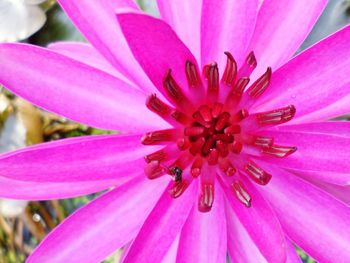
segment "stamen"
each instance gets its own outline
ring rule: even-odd
[[[174,182],[170,190],[169,191],[170,195],[174,198],[177,198],[181,196],[185,191],[188,188],[189,184],[186,179],[178,182]]]
[[[144,169],[146,176],[150,179],[154,179],[158,178],[163,175],[165,174],[165,173],[164,169],[160,166],[160,162],[155,160],[154,160],[145,165],[145,169]]]
[[[234,181],[231,186],[232,186],[232,190],[234,191],[235,195],[239,201],[247,207],[251,207],[251,197],[249,194],[241,181],[237,180],[238,181]]]
[[[227,52],[224,52],[227,57],[227,61],[225,70],[223,75],[222,82],[227,85],[229,86],[233,86],[235,84],[237,76],[237,64],[233,57],[231,53]]]
[[[197,112],[194,112],[192,116],[195,121],[196,121],[203,126],[207,128],[208,128],[212,125],[211,124],[205,121],[203,117],[199,111],[195,111]]]
[[[271,155],[275,157],[282,158],[286,157],[293,153],[297,150],[297,147],[293,147],[276,145],[269,145],[268,147],[264,147],[262,152],[266,154],[267,154]]]
[[[218,163],[219,153],[217,149],[210,149],[209,156],[208,155],[208,160],[207,160],[209,165],[216,165]]]
[[[192,155],[194,155],[198,154],[201,150],[203,146],[205,143],[206,142],[204,137],[201,137],[196,140],[196,141],[192,143],[192,147],[189,150]],[[208,152],[209,154],[209,151]]]
[[[290,121],[294,116],[296,112],[296,110],[294,106],[293,105],[289,105],[289,106],[282,108],[270,111],[259,113],[256,114],[256,119],[258,123],[258,124],[263,125],[281,124]]]
[[[211,63],[213,64],[207,65],[204,68],[204,75],[207,80],[208,80],[207,95],[208,102],[214,102],[216,101],[218,97],[219,87],[219,74],[218,67],[216,63]]]
[[[173,110],[175,111],[172,111],[170,115],[172,119],[173,120],[174,120],[178,123],[182,124],[183,125],[190,125],[191,121],[191,120],[188,116],[181,112],[177,110]]]
[[[245,89],[248,84],[250,80],[249,78],[245,77],[241,78],[240,78],[237,83],[230,92],[227,97],[226,102],[227,108],[231,108],[239,102]]]
[[[168,143],[169,142],[174,141],[182,134],[178,131],[180,130],[173,129],[169,129],[167,130],[163,130],[150,132],[145,134],[141,139],[142,144],[147,145],[151,145]]]
[[[235,134],[239,134],[241,131],[241,129],[239,125],[235,124],[234,124],[230,126],[226,128],[225,128],[224,132],[226,133],[224,134],[231,134],[231,135]]]
[[[163,86],[165,90],[167,97],[178,107],[184,110],[187,110],[193,108],[192,104],[185,95],[180,87],[176,82],[172,76],[171,74],[171,70],[169,70],[163,82]]]
[[[188,60],[186,63],[185,70],[188,83],[190,87],[195,88],[193,87],[198,87],[201,83],[200,78],[198,73],[197,68],[192,62]]]
[[[254,53],[253,51],[248,54],[248,55],[245,62],[239,71],[239,77],[249,77],[256,67],[257,65],[257,61]]]
[[[218,118],[217,122],[215,126],[215,130],[217,131],[221,131],[227,124],[231,116],[228,112],[225,112],[221,114]]]
[[[270,181],[271,177],[271,175],[258,166],[258,165],[251,161],[250,161],[246,164],[245,169],[246,171],[250,177],[251,178],[257,183],[261,185],[265,185]]]
[[[209,137],[205,142],[202,148],[202,152],[201,150],[203,156],[207,156],[210,152],[210,151],[213,147],[214,149],[215,141],[213,137]]]
[[[218,151],[220,156],[224,158],[228,156],[229,152],[227,143],[224,142],[219,140],[219,141],[216,142],[216,147]]]
[[[239,154],[242,150],[243,146],[244,145],[236,140],[231,144],[229,146],[229,150],[236,154]]]
[[[267,71],[258,79],[251,85],[247,91],[250,97],[255,98],[259,97],[266,89],[269,85],[271,77],[272,71],[270,67],[268,67]]]
[[[232,116],[230,120],[232,122],[238,122],[242,121],[242,120],[247,118],[249,116],[249,112],[245,109],[241,109],[241,110],[236,113],[237,114],[232,115]]]
[[[232,143],[234,141],[234,137],[230,135],[224,134],[215,134],[214,133],[213,138],[215,141],[219,141],[219,140],[224,142],[227,143]]]
[[[202,191],[199,199],[198,206],[199,211],[204,212],[208,212],[211,210],[214,200],[214,185],[211,183],[202,183]]]
[[[220,164],[220,167],[223,172],[228,176],[230,177],[234,175],[236,173],[236,169],[235,168],[232,164],[228,159],[223,159]]]
[[[210,122],[212,120],[212,116],[210,108],[206,105],[203,105],[199,107],[199,111],[201,115],[205,122]]]
[[[222,112],[223,106],[221,103],[214,103],[211,113],[213,118],[217,118]]]
[[[191,127],[186,127],[184,133],[187,136],[198,136],[203,135],[203,134],[205,130],[205,128],[203,127],[199,127],[193,126]]]
[[[273,138],[267,137],[254,137],[253,140],[253,144],[257,146],[264,147],[268,147],[272,145],[274,141]]]
[[[203,159],[201,157],[197,157],[193,163],[191,169],[191,175],[196,178],[197,177],[200,175],[203,163]]]
[[[177,140],[177,147],[182,151],[186,150],[187,149],[191,146],[191,144],[188,138],[186,137],[182,138],[181,138]]]

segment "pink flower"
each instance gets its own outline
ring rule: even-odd
[[[123,135],[108,135],[76,138],[37,145],[0,156],[0,197],[23,199],[42,199],[65,198],[102,190],[112,186],[117,186],[73,214],[45,238],[27,262],[99,262],[118,248],[126,246],[123,262],[225,262],[227,250],[232,262],[299,262],[291,242],[296,244],[320,262],[350,262],[350,232],[349,185],[350,177],[350,126],[348,122],[324,121],[349,112],[350,106],[350,28],[345,28],[290,60],[311,29],[327,1],[281,0],[265,0],[260,7],[257,0],[241,1],[224,0],[216,1],[158,1],[162,20],[143,14],[131,0],[76,1],[60,0],[60,4],[91,44],[55,43],[47,49],[21,44],[0,44],[0,82],[16,94],[43,108],[82,123],[109,130],[123,131]]]

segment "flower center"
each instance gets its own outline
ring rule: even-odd
[[[201,186],[201,191],[199,196],[198,207],[200,211],[205,212],[210,211],[214,201],[215,182],[219,182],[225,187],[229,186],[239,201],[247,207],[251,206],[252,199],[243,182],[242,178],[246,177],[258,184],[265,185],[270,181],[271,175],[254,162],[252,157],[266,156],[280,158],[286,157],[296,151],[296,147],[290,146],[283,146],[275,144],[273,138],[260,135],[261,129],[268,126],[281,124],[289,121],[294,117],[296,110],[293,105],[264,112],[248,113],[250,108],[269,86],[272,72],[269,67],[264,74],[248,87],[250,76],[257,65],[254,53],[250,53],[239,70],[233,57],[229,52],[225,52],[227,59],[225,71],[220,81],[218,66],[214,63],[204,66],[202,76],[198,72],[197,66],[189,60],[184,66],[190,94],[184,92],[173,77],[170,69],[165,74],[162,93],[174,106],[167,105],[154,94],[149,97],[146,104],[148,108],[173,126],[171,129],[149,132],[142,137],[142,144],[147,145],[163,145],[161,149],[146,156],[145,173],[151,180],[167,174],[174,179],[169,193],[175,198],[179,197],[194,180],[199,178]]]

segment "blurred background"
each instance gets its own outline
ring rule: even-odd
[[[22,263],[39,242],[58,224],[75,210],[96,196],[98,194],[71,199],[48,201],[21,201],[0,199],[0,263]],[[0,152],[5,152],[45,141],[50,141],[70,137],[85,135],[111,133],[108,131],[104,131],[81,125],[38,109],[21,99],[17,98],[0,86]],[[74,27],[54,0],[0,0],[0,42],[26,42],[45,47],[48,43],[65,40],[85,41],[83,37]],[[298,52],[304,49],[349,23],[350,23],[350,0],[329,0],[329,4],[311,33]],[[155,0],[138,0],[139,7],[157,16]],[[297,248],[302,261],[310,263],[315,261]],[[104,262],[118,262],[120,251],[118,251]]]

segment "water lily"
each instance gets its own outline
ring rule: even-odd
[[[28,37],[33,34],[41,28],[44,24],[46,20],[46,16],[45,13],[38,5],[44,2],[46,0],[0,0],[0,42],[10,42],[22,40]]]
[[[70,216],[41,242],[27,262],[99,262],[118,248],[125,247],[122,262],[225,262],[227,253],[233,262],[299,262],[292,243],[299,246],[320,262],[350,262],[349,203],[349,123],[326,120],[349,112],[350,98],[349,66],[350,62],[350,28],[345,28],[293,58],[295,52],[310,31],[325,6],[326,1],[276,0],[266,1],[172,1],[158,0],[161,19],[142,13],[132,1],[82,1],[60,0],[61,6],[90,43],[55,43],[46,49],[23,44],[0,44],[0,82],[14,93],[45,109],[94,127],[118,131],[123,134],[82,137],[47,143],[4,154],[0,158],[0,195],[7,198],[42,199],[65,198],[107,189],[108,191]]]

